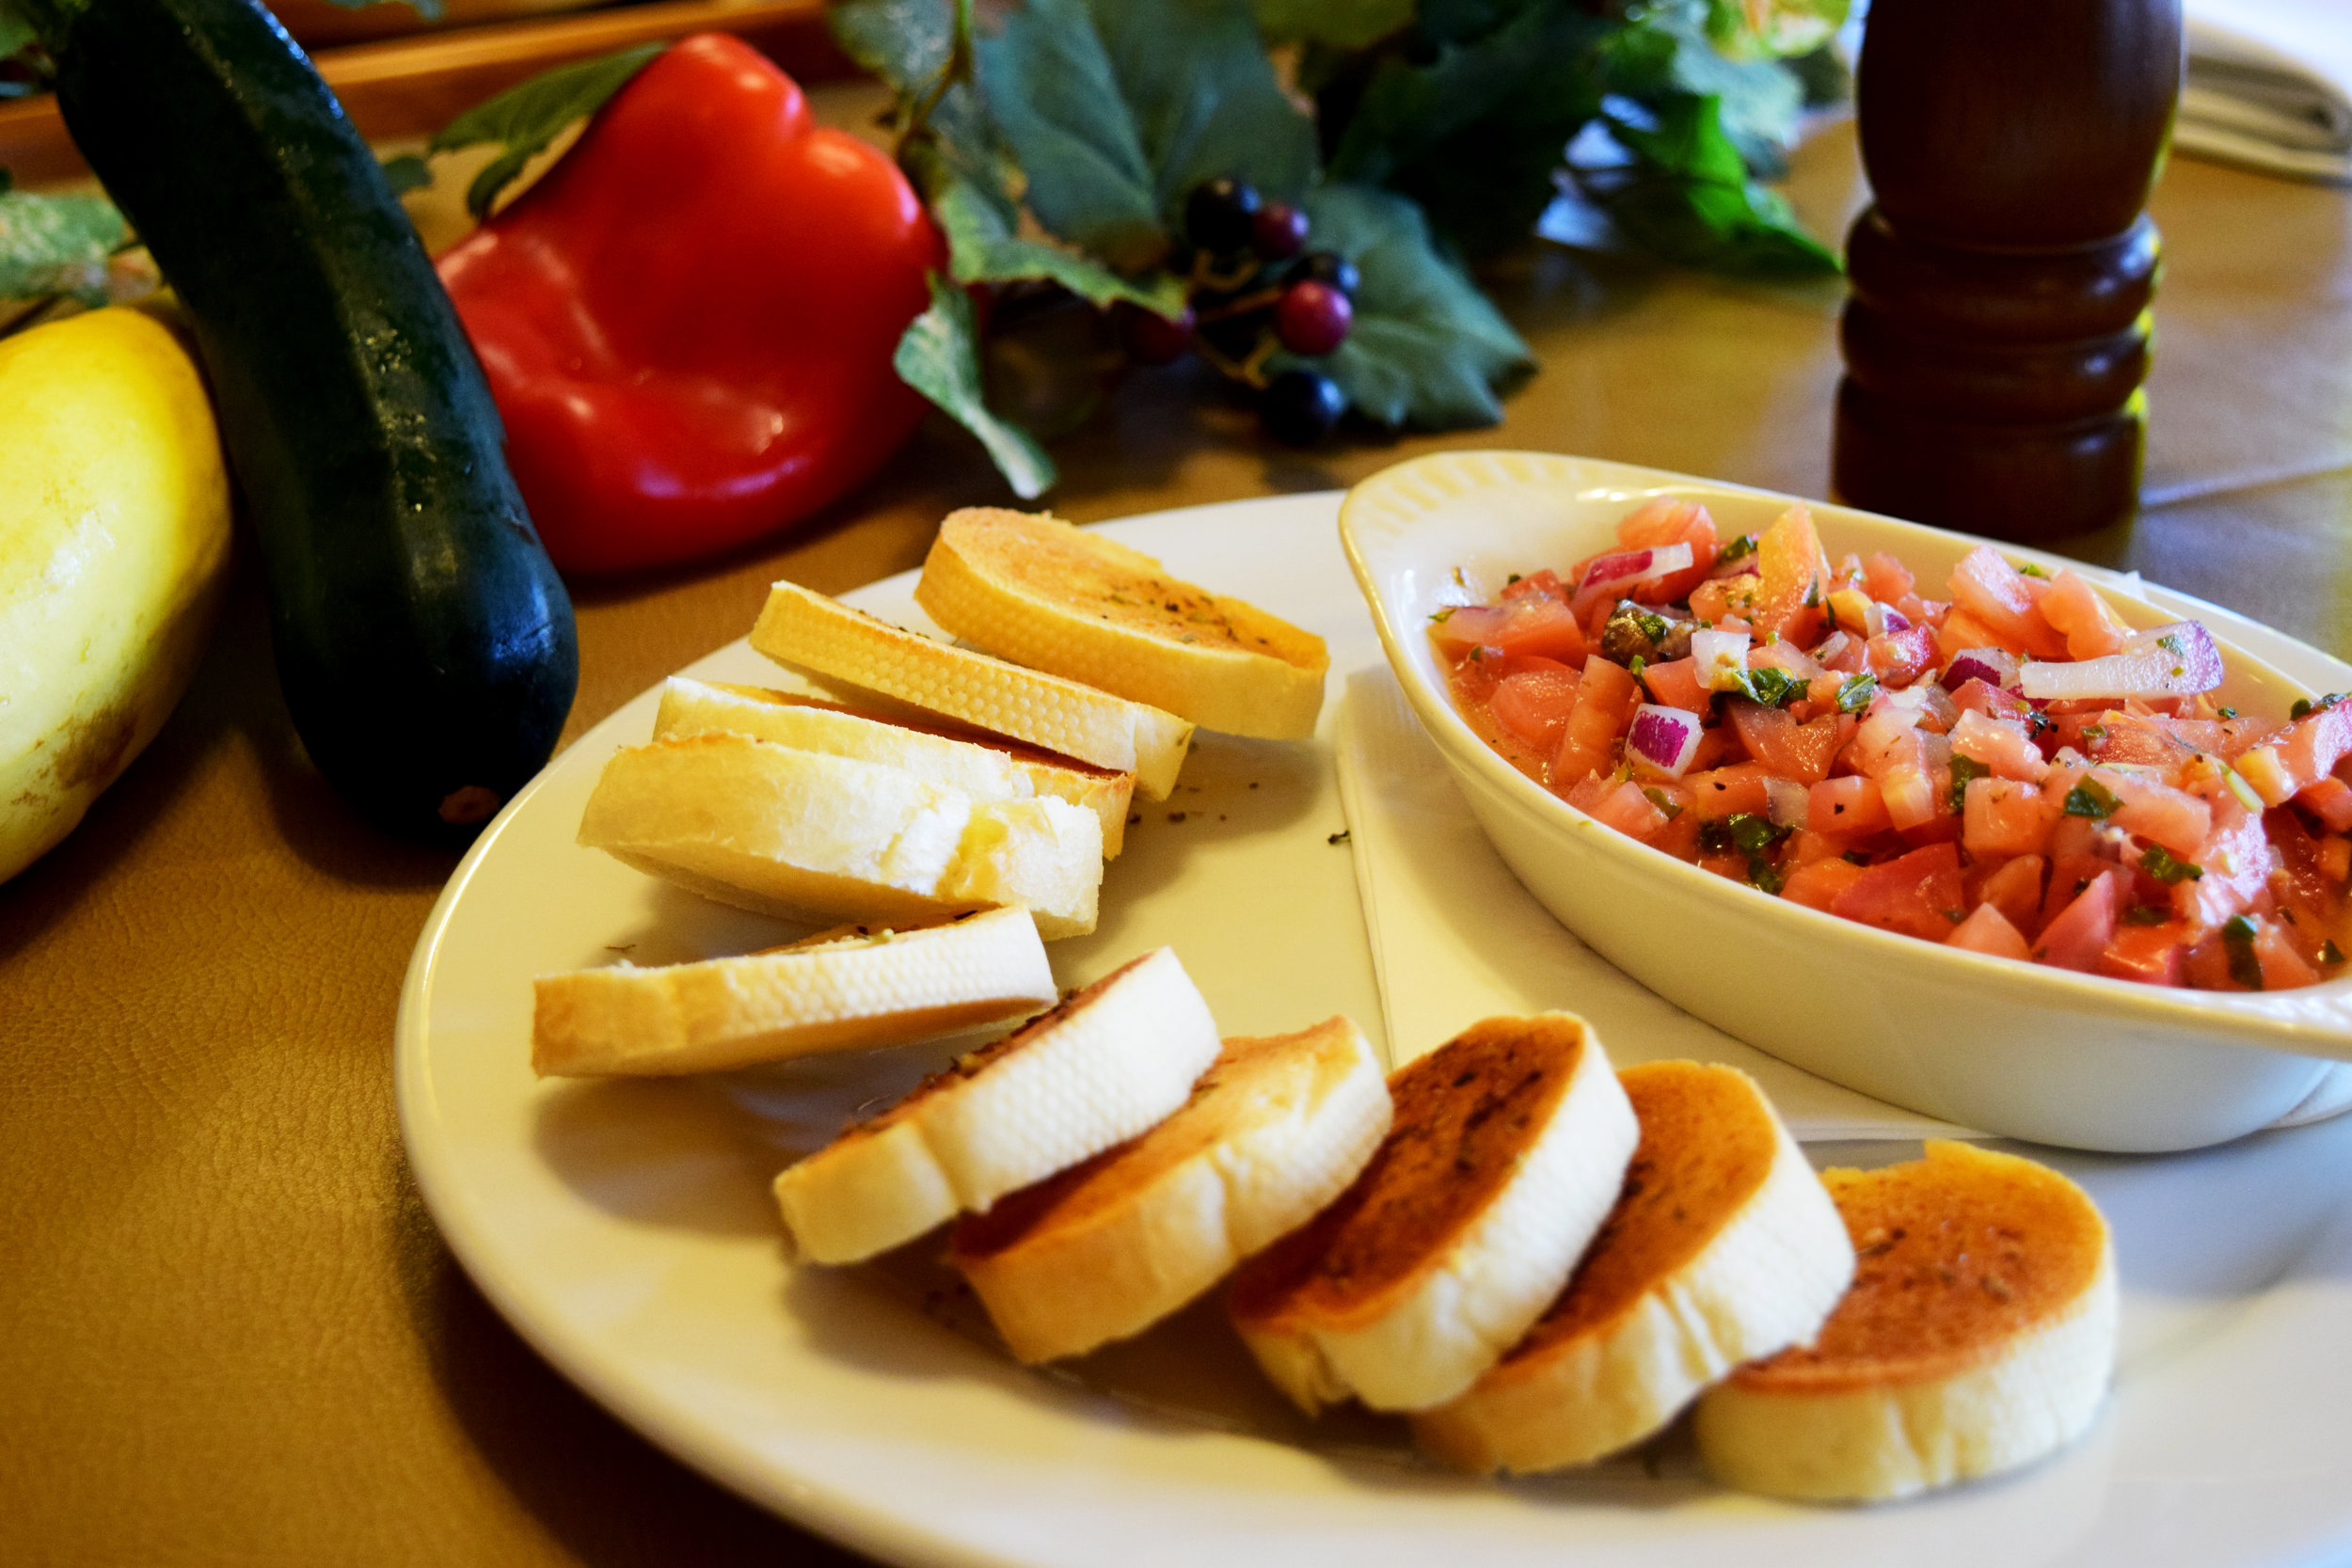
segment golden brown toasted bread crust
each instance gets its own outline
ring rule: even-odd
[[[1640,1122],[1641,1137],[1620,1198],[1561,1295],[1498,1367],[1497,1376],[1540,1362],[1549,1347],[1609,1324],[1631,1308],[1656,1283],[1689,1263],[1756,1194],[1771,1172],[1778,1144],[1772,1123],[1753,1114],[1755,1090],[1737,1070],[1685,1061],[1627,1067],[1618,1075]]]
[[[1378,1317],[1396,1293],[1409,1289],[1511,1180],[1521,1153],[1546,1125],[1570,1085],[1585,1045],[1584,1031],[1542,1019],[1491,1019],[1394,1074],[1389,1083],[1395,1110],[1390,1133],[1354,1185],[1312,1222],[1251,1260],[1235,1278],[1230,1308],[1236,1319],[1263,1322],[1296,1314],[1333,1323]]]
[[[2064,1177],[2030,1161],[1952,1144],[1930,1143],[1925,1160],[1869,1171],[1833,1169],[1821,1173],[1859,1255],[1854,1281],[1814,1341],[1742,1369],[1732,1381],[1756,1391],[1826,1394],[1941,1381],[1992,1360],[2013,1342],[2068,1314],[2094,1284],[2106,1258],[2106,1227],[2088,1197]]]

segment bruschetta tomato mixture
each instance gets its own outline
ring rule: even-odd
[[[1990,954],[2146,982],[2214,990],[2287,989],[2341,973],[2352,843],[2352,700],[2300,701],[2290,717],[2242,715],[2214,700],[2224,673],[2212,639],[2195,621],[2134,632],[2076,573],[2020,570],[1990,546],[1963,557],[1936,599],[1890,554],[1829,562],[1805,507],[1792,506],[1760,534],[1724,538],[1704,506],[1659,497],[1622,519],[1617,548],[1569,567],[1515,577],[1492,602],[1438,611],[1430,629],[1461,712],[1503,756],[1580,810],[1641,842],[1759,889],[1864,924]]]

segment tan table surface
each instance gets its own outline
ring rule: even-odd
[[[422,1207],[399,1145],[389,1073],[396,994],[413,943],[453,858],[382,840],[350,817],[301,761],[272,676],[258,592],[246,572],[188,699],[155,744],[64,846],[0,892],[0,1560],[14,1563],[846,1563],[854,1560],[734,1498],[651,1448],[573,1390],[504,1326],[457,1268]],[[1838,290],[1741,286],[1553,250],[1519,261],[1497,289],[1545,362],[1496,431],[1286,453],[1261,443],[1247,410],[1206,398],[1183,370],[1136,375],[1090,428],[1059,444],[1062,513],[1084,521],[1184,504],[1344,485],[1395,459],[1443,445],[1517,445],[1621,459],[1819,496],[1825,488]],[[2081,548],[2352,654],[2352,281],[2345,194],[2181,161],[2166,174],[2154,206],[2168,241],[2145,513],[2135,528]],[[946,428],[928,428],[880,481],[797,536],[714,565],[579,595],[582,677],[571,735],[681,664],[742,633],[774,577],[836,592],[916,564],[945,510],[1002,496],[972,446]],[[1801,153],[1792,194],[1819,231],[1838,233],[1861,197],[1850,132],[1830,130]]]

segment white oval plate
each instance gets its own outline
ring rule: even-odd
[[[779,927],[675,895],[572,841],[580,805],[605,755],[650,732],[650,692],[577,742],[496,821],[453,876],[420,940],[403,995],[394,1067],[407,1149],[424,1196],[456,1254],[496,1307],[567,1376],[657,1443],[761,1504],[893,1563],[1036,1568],[1385,1568],[1740,1563],[1745,1568],[2042,1564],[2233,1568],[2320,1562],[2352,1545],[2352,1117],[2167,1161],[2060,1156],[2112,1218],[2124,1286],[2125,1353],[2115,1404],[2083,1445],[2025,1476],[1889,1509],[1844,1512],[1786,1507],[1719,1492],[1669,1451],[1655,1477],[1633,1460],[1550,1481],[1491,1485],[1415,1465],[1383,1428],[1291,1421],[1254,1381],[1210,1313],[1197,1313],[1071,1375],[1036,1375],[928,1315],[875,1271],[795,1270],[783,1259],[765,1187],[787,1150],[821,1138],[870,1084],[860,1077],[607,1085],[538,1084],[527,1066],[532,974],[607,960],[615,946],[646,963],[773,941]],[[1288,747],[1209,736],[1184,782],[1200,787],[1153,810],[1106,879],[1104,932],[1053,950],[1065,984],[1162,941],[1175,943],[1229,1031],[1276,1030],[1344,1010],[1376,1031],[1376,997],[1340,821],[1327,742]],[[1168,514],[1106,526],[1183,575],[1256,600],[1329,638],[1338,676],[1380,659],[1334,535],[1337,496],[1316,494]],[[693,666],[698,674],[759,681],[773,672],[738,643]],[[908,577],[851,595],[863,607],[914,623]],[[1912,1151],[1823,1148],[1866,1164]]]
[[[1760,531],[1792,498],[1627,466],[1544,453],[1435,453],[1381,471],[1349,492],[1340,530],[1399,683],[1499,853],[1545,907],[1593,948],[1654,991],[1739,1038],[1838,1084],[1960,1124],[2072,1148],[2155,1152],[2223,1142],[2272,1122],[2309,1094],[2328,1069],[2317,1055],[2352,1060],[2352,976],[2272,993],[2222,993],[2155,987],[1963,951],[1846,921],[1722,879],[1597,823],[1528,778],[1481,740],[1454,708],[1425,628],[1442,607],[1491,597],[1510,573],[1583,559],[1613,542],[1615,522],[1640,499],[1662,493],[1700,499],[1732,531]],[[1980,540],[1817,502],[1814,518],[1831,555],[1890,551],[1932,585]],[[2249,710],[2283,713],[2300,685],[2232,641],[2227,625],[2216,628],[2228,673],[2221,694]],[[2178,618],[2142,599],[2109,595],[2127,622],[2145,628]],[[2010,550],[2055,568],[2074,563],[2029,550]]]

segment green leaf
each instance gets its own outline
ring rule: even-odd
[[[1420,210],[1408,198],[1362,185],[1327,184],[1310,191],[1305,200],[1316,246],[1335,251],[1357,264],[1362,276],[1352,329],[1337,351],[1316,359],[1278,354],[1271,367],[1317,369],[1333,379],[1358,412],[1383,424],[1441,429],[1492,424],[1502,417],[1495,388],[1534,369],[1528,348],[1461,270],[1437,254]]]
[[[1053,282],[1100,307],[1124,301],[1173,320],[1187,303],[1184,280],[1161,270],[1131,281],[1077,252],[1053,245],[1019,238],[1014,231],[1016,216],[1009,202],[972,181],[951,172],[941,172],[932,185],[931,209],[949,243],[951,274],[959,283],[1041,280]]]
[[[432,139],[427,150],[440,152],[486,142],[500,143],[504,150],[476,176],[467,193],[467,206],[477,219],[486,218],[497,195],[569,124],[593,115],[668,46],[659,41],[549,71],[509,89],[458,117]]]
[[[103,197],[77,195],[47,196],[0,189],[0,299],[24,300],[64,294],[93,307],[106,302],[107,257],[128,240],[129,230],[119,212]]]
[[[2064,815],[2104,821],[2120,809],[2122,802],[2113,793],[2094,779],[2087,777],[2070,791],[2063,801]]]
[[[1248,182],[1266,198],[1295,203],[1314,178],[1318,161],[1312,121],[1283,93],[1247,0],[1092,0],[1092,16],[1136,123],[1163,219],[1174,226],[1194,185],[1225,176]]]
[[[827,20],[835,41],[854,62],[904,95],[916,95],[931,87],[949,62],[954,34],[954,11],[949,0],[848,0],[828,9]]]
[[[1991,776],[1991,768],[1986,765],[1965,755],[1954,754],[1949,761],[1950,780],[1948,801],[1949,815],[1962,815],[1964,810],[1967,784],[1975,779]]]
[[[2201,865],[2180,860],[2159,845],[2151,845],[2141,857],[2140,866],[2159,881],[2171,886],[2185,880],[2201,879],[2202,870]]]
[[[1827,43],[1846,19],[1849,0],[1707,0],[1705,28],[1708,40],[1724,55],[1733,59],[1765,59],[1807,54]]]
[[[9,10],[4,6],[0,6],[0,61],[15,55],[36,40],[37,34],[31,24]]]
[[[1414,0],[1253,0],[1257,24],[1269,40],[1285,42],[1312,42],[1343,49],[1361,48],[1403,28],[1413,20]]]
[[[1026,175],[1028,205],[1047,230],[1093,253],[1122,274],[1141,271],[1164,256],[1185,195],[1202,180],[1229,176],[1248,181],[1270,198],[1295,200],[1314,175],[1315,152],[1312,123],[1281,93],[1245,0],[1031,0],[997,35],[978,40],[977,73],[988,113]]]
[[[1612,99],[1606,123],[1614,138],[1629,156],[1626,164],[1575,168],[1578,184],[1629,237],[1670,261],[1727,272],[1786,278],[1834,274],[1840,269],[1836,256],[1801,230],[1782,197],[1749,180],[1740,153],[1723,132],[1714,97],[1673,94],[1658,106],[1652,124],[1637,119],[1638,106]]]
[[[894,366],[901,379],[957,420],[979,439],[1017,495],[1031,500],[1052,486],[1058,476],[1051,460],[1024,428],[991,412],[985,403],[977,352],[978,334],[971,303],[960,286],[935,272],[929,275],[932,305],[909,325],[895,352]]]
[[[396,197],[429,187],[433,182],[433,176],[425,161],[415,154],[402,154],[383,161],[381,167],[388,184]]]
[[[1804,101],[1803,84],[1791,70],[1771,58],[1732,59],[1718,52],[1699,31],[1666,28],[1677,43],[1670,74],[1672,87],[1683,94],[1716,97],[1722,132],[1739,150],[1750,174],[1775,179],[1786,172],[1788,152],[1793,147]]]
[[[2254,944],[2260,932],[2256,923],[2247,915],[2239,914],[2225,922],[2221,928],[2232,979],[2249,990],[2260,990],[2265,989],[2264,974]]]
[[[1389,185],[1419,199],[1438,233],[1470,255],[1486,255],[1524,238],[1556,193],[1553,178],[1569,140],[1602,106],[1598,47],[1620,27],[1565,0],[1539,0],[1475,41],[1439,45],[1425,64],[1392,55],[1378,61],[1346,118],[1329,166],[1332,179]]]

